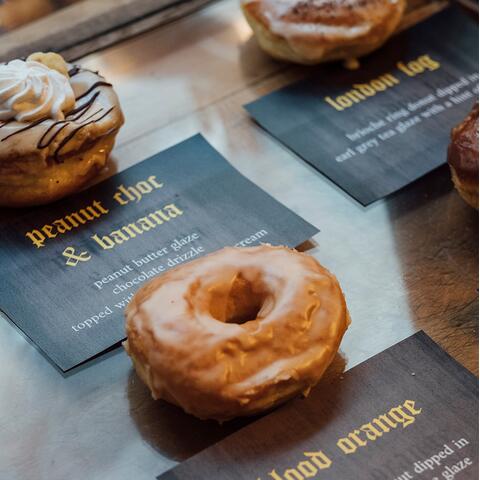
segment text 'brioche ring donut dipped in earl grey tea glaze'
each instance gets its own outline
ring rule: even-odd
[[[247,20],[253,30],[260,45],[266,52],[276,58],[303,64],[316,64],[322,62],[337,60],[346,60],[346,66],[354,67],[357,63],[356,59],[369,53],[380,47],[392,34],[400,23],[406,6],[406,0],[241,0],[242,9]]]
[[[0,206],[25,206],[49,203],[79,190],[104,167],[114,144],[115,137],[124,120],[117,96],[108,82],[97,73],[80,67],[67,64],[60,55],[53,53],[36,53],[24,60],[14,60],[0,65]]]
[[[286,248],[264,245],[250,248],[227,248],[177,267],[148,282],[136,293],[126,310],[126,326],[127,340],[124,345],[134,364],[138,374],[151,390],[153,398],[162,399],[182,407],[185,411],[202,419],[228,420],[234,417],[255,414],[271,408],[300,393],[306,395],[319,380],[333,359],[350,321],[343,293],[335,277],[310,256]]]

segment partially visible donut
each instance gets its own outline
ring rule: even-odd
[[[478,190],[479,182],[479,107],[477,102],[473,107],[468,116],[457,126],[452,130],[451,137],[451,142],[448,151],[448,160],[452,175],[452,179],[456,188],[462,197],[468,204],[477,209],[479,204]]]
[[[138,374],[149,387],[155,399],[163,399],[180,406],[187,412],[203,419],[225,420],[239,416],[251,415],[273,407],[300,393],[306,395],[317,382],[333,359],[350,321],[344,297],[336,278],[312,257],[286,248],[263,245],[249,248],[226,248],[173,269],[147,283],[135,295],[126,311],[126,326],[127,340],[124,345],[134,364]]]
[[[402,19],[406,4],[406,0],[241,0],[243,13],[254,32],[261,47],[268,53],[276,58],[304,64],[313,64],[334,60],[351,60],[367,54],[380,47],[393,33]]]

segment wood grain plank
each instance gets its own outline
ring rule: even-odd
[[[4,61],[14,58],[26,56],[33,51],[56,51],[63,54],[68,61],[74,59],[173,20],[194,11],[212,0],[83,0],[14,30],[1,35],[0,52],[0,61]]]

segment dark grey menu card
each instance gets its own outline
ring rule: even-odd
[[[260,125],[362,204],[367,205],[407,185],[445,162],[450,131],[470,110],[478,95],[478,25],[457,9],[451,8],[395,37],[380,50],[361,60],[361,68],[355,71],[348,71],[338,63],[313,70],[310,77],[266,96],[246,106],[247,110]]]
[[[401,480],[455,480],[478,479],[478,380],[450,357],[422,331],[328,382],[323,382],[313,390],[307,399],[294,401],[242,429],[164,474],[159,476],[160,480]]]
[[[198,135],[150,158],[77,195],[51,205],[30,210],[13,221],[0,223],[0,308],[57,366],[66,371],[124,339],[124,309],[134,293],[143,282],[170,268],[227,245],[249,246],[261,243],[281,244],[295,247],[319,231],[286,208],[241,175],[202,138]]]

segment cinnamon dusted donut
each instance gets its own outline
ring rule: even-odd
[[[311,64],[340,59],[352,60],[367,54],[380,47],[392,34],[399,24],[405,10],[406,0],[241,0],[242,9],[248,22],[252,28],[261,47],[268,53],[276,58],[303,64]]]
[[[149,387],[155,399],[163,399],[180,406],[187,412],[203,419],[227,420],[234,417],[254,414],[270,408],[300,393],[307,395],[311,387],[316,384],[334,357],[350,320],[343,294],[335,277],[310,256],[286,248],[263,245],[249,248],[227,248],[175,268],[147,283],[135,295],[126,311],[126,326],[127,340],[124,345],[134,364],[138,374]]]
[[[109,154],[113,147],[116,134],[123,123],[123,116],[117,97],[110,84],[98,73],[66,63],[60,55],[51,53],[32,54],[27,60],[13,60],[0,66],[0,206],[24,206],[48,203],[78,190],[104,167]]]
[[[473,107],[469,115],[456,127],[452,130],[451,137],[451,142],[448,151],[448,160],[452,175],[452,179],[456,188],[462,197],[468,204],[477,209],[479,204],[478,190],[479,182],[479,107],[477,102]]]

